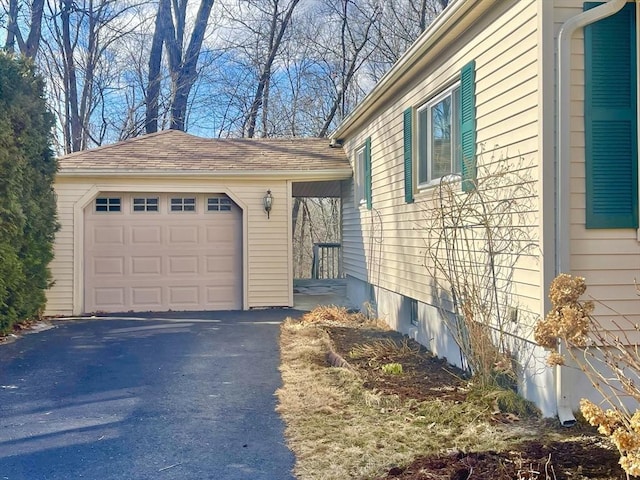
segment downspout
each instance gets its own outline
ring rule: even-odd
[[[562,26],[558,34],[557,97],[557,112],[558,124],[556,144],[557,153],[556,170],[556,195],[555,248],[556,252],[555,269],[555,274],[570,272],[570,220],[569,216],[570,188],[570,155],[571,151],[570,136],[571,67],[571,39],[577,30],[615,14],[625,6],[628,0],[611,0],[606,3],[581,13],[567,20]],[[562,380],[564,375],[559,365],[556,369],[556,396],[558,415],[560,421],[563,426],[573,426],[576,421]],[[562,353],[563,346],[559,344],[559,353]]]

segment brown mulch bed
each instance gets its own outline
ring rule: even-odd
[[[568,429],[539,421],[542,434],[539,440],[521,443],[518,447],[506,452],[450,452],[416,458],[410,465],[394,467],[377,480],[391,479],[406,480],[468,480],[481,479],[504,480],[533,480],[618,479],[622,480],[627,478],[618,464],[619,456],[615,449],[589,427],[580,426]],[[461,371],[434,357],[423,347],[398,333],[370,326],[353,324],[344,326],[327,324],[324,328],[330,336],[335,352],[364,377],[366,388],[405,399],[427,400],[438,399],[447,401],[462,402],[466,400],[467,393],[465,376]],[[371,359],[350,357],[349,353],[357,346],[386,340],[393,339],[399,344],[404,341],[412,351],[398,356],[389,355]],[[380,365],[393,362],[402,363],[404,375],[386,375],[381,373]]]
[[[404,337],[397,332],[379,329],[340,327],[331,327],[327,330],[336,349],[348,362],[362,373],[365,379],[365,387],[379,391],[386,394],[398,395],[401,399],[415,399],[419,401],[437,398],[454,401],[465,401],[466,395],[464,373],[455,367],[451,366],[447,362],[432,355],[421,345]],[[393,338],[399,345],[405,340],[413,350],[417,351],[415,355],[389,355],[378,359],[373,363],[366,359],[358,359],[350,358],[349,354],[355,346],[387,340]],[[401,363],[403,367],[403,375],[380,375],[379,369],[382,364],[395,362]]]

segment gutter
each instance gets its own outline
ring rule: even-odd
[[[556,256],[555,265],[555,275],[566,272],[570,272],[570,194],[570,162],[571,146],[570,142],[571,98],[571,39],[577,30],[613,15],[622,9],[628,0],[611,0],[606,3],[581,13],[567,20],[562,26],[558,34],[557,97],[557,112],[558,123],[556,143],[557,152],[556,169],[556,196],[555,245]],[[576,423],[563,380],[562,367],[558,366],[556,370],[556,396],[558,415],[560,421],[563,426],[572,426]],[[559,345],[559,353],[562,353],[562,345]]]

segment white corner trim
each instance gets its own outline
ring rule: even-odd
[[[291,213],[293,210],[293,203],[292,184],[291,180],[286,182],[287,194],[287,211],[290,212],[287,224],[287,235],[288,241],[287,248],[288,278],[289,276],[288,285],[288,307],[294,307],[293,280],[293,237]]]
[[[100,192],[96,185],[92,185],[84,195],[74,204],[73,211],[73,276],[72,309],[73,315],[79,315],[83,313],[84,305],[84,210]]]

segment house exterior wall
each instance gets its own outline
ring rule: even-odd
[[[291,250],[291,183],[285,180],[271,180],[267,182],[256,180],[227,180],[177,177],[118,177],[83,178],[58,176],[55,186],[58,201],[58,220],[61,226],[56,235],[54,250],[55,257],[51,264],[52,275],[55,283],[47,293],[46,314],[51,315],[76,315],[84,313],[83,306],[83,209],[101,192],[145,192],[226,193],[243,209],[243,305],[245,309],[259,307],[282,306],[293,306]],[[268,188],[272,193],[275,202],[269,220],[263,208],[263,198]]]
[[[415,203],[406,203],[404,195],[403,136],[403,112],[409,107],[418,107],[456,80],[463,66],[474,59],[476,80],[476,127],[479,174],[505,166],[521,173],[517,181],[524,181],[527,196],[519,200],[528,205],[527,220],[536,249],[518,260],[512,272],[513,305],[518,307],[523,342],[519,352],[523,365],[521,390],[527,398],[535,401],[547,415],[555,412],[553,371],[544,368],[542,350],[533,344],[531,326],[544,310],[544,238],[549,238],[540,219],[546,171],[541,168],[541,152],[548,149],[542,136],[540,113],[546,90],[541,88],[540,27],[544,0],[499,1],[473,21],[463,34],[447,36],[455,40],[439,42],[442,49],[432,61],[408,73],[413,81],[392,96],[370,116],[365,124],[345,138],[345,152],[353,163],[356,151],[371,137],[372,208],[355,204],[353,182],[346,182],[343,191],[343,255],[349,295],[354,302],[370,302],[391,326],[412,336],[453,363],[461,363],[457,348],[447,333],[440,317],[442,301],[425,266],[425,245],[424,212],[434,205],[435,187],[414,192]],[[416,326],[407,321],[405,303],[408,298],[418,301],[419,322]]]
[[[617,316],[626,316],[632,325],[640,322],[640,311],[638,307],[638,293],[635,285],[640,271],[640,238],[635,228],[614,228],[586,229],[585,158],[586,154],[585,143],[585,55],[583,30],[579,29],[575,34],[571,43],[572,55],[571,88],[570,106],[571,110],[570,189],[570,257],[569,261],[571,273],[586,278],[587,294],[597,300],[595,314],[602,323],[614,329],[618,329],[608,322]],[[583,11],[583,0],[556,0],[554,12],[554,24],[556,37],[564,21]],[[626,321],[618,324],[623,325]]]

